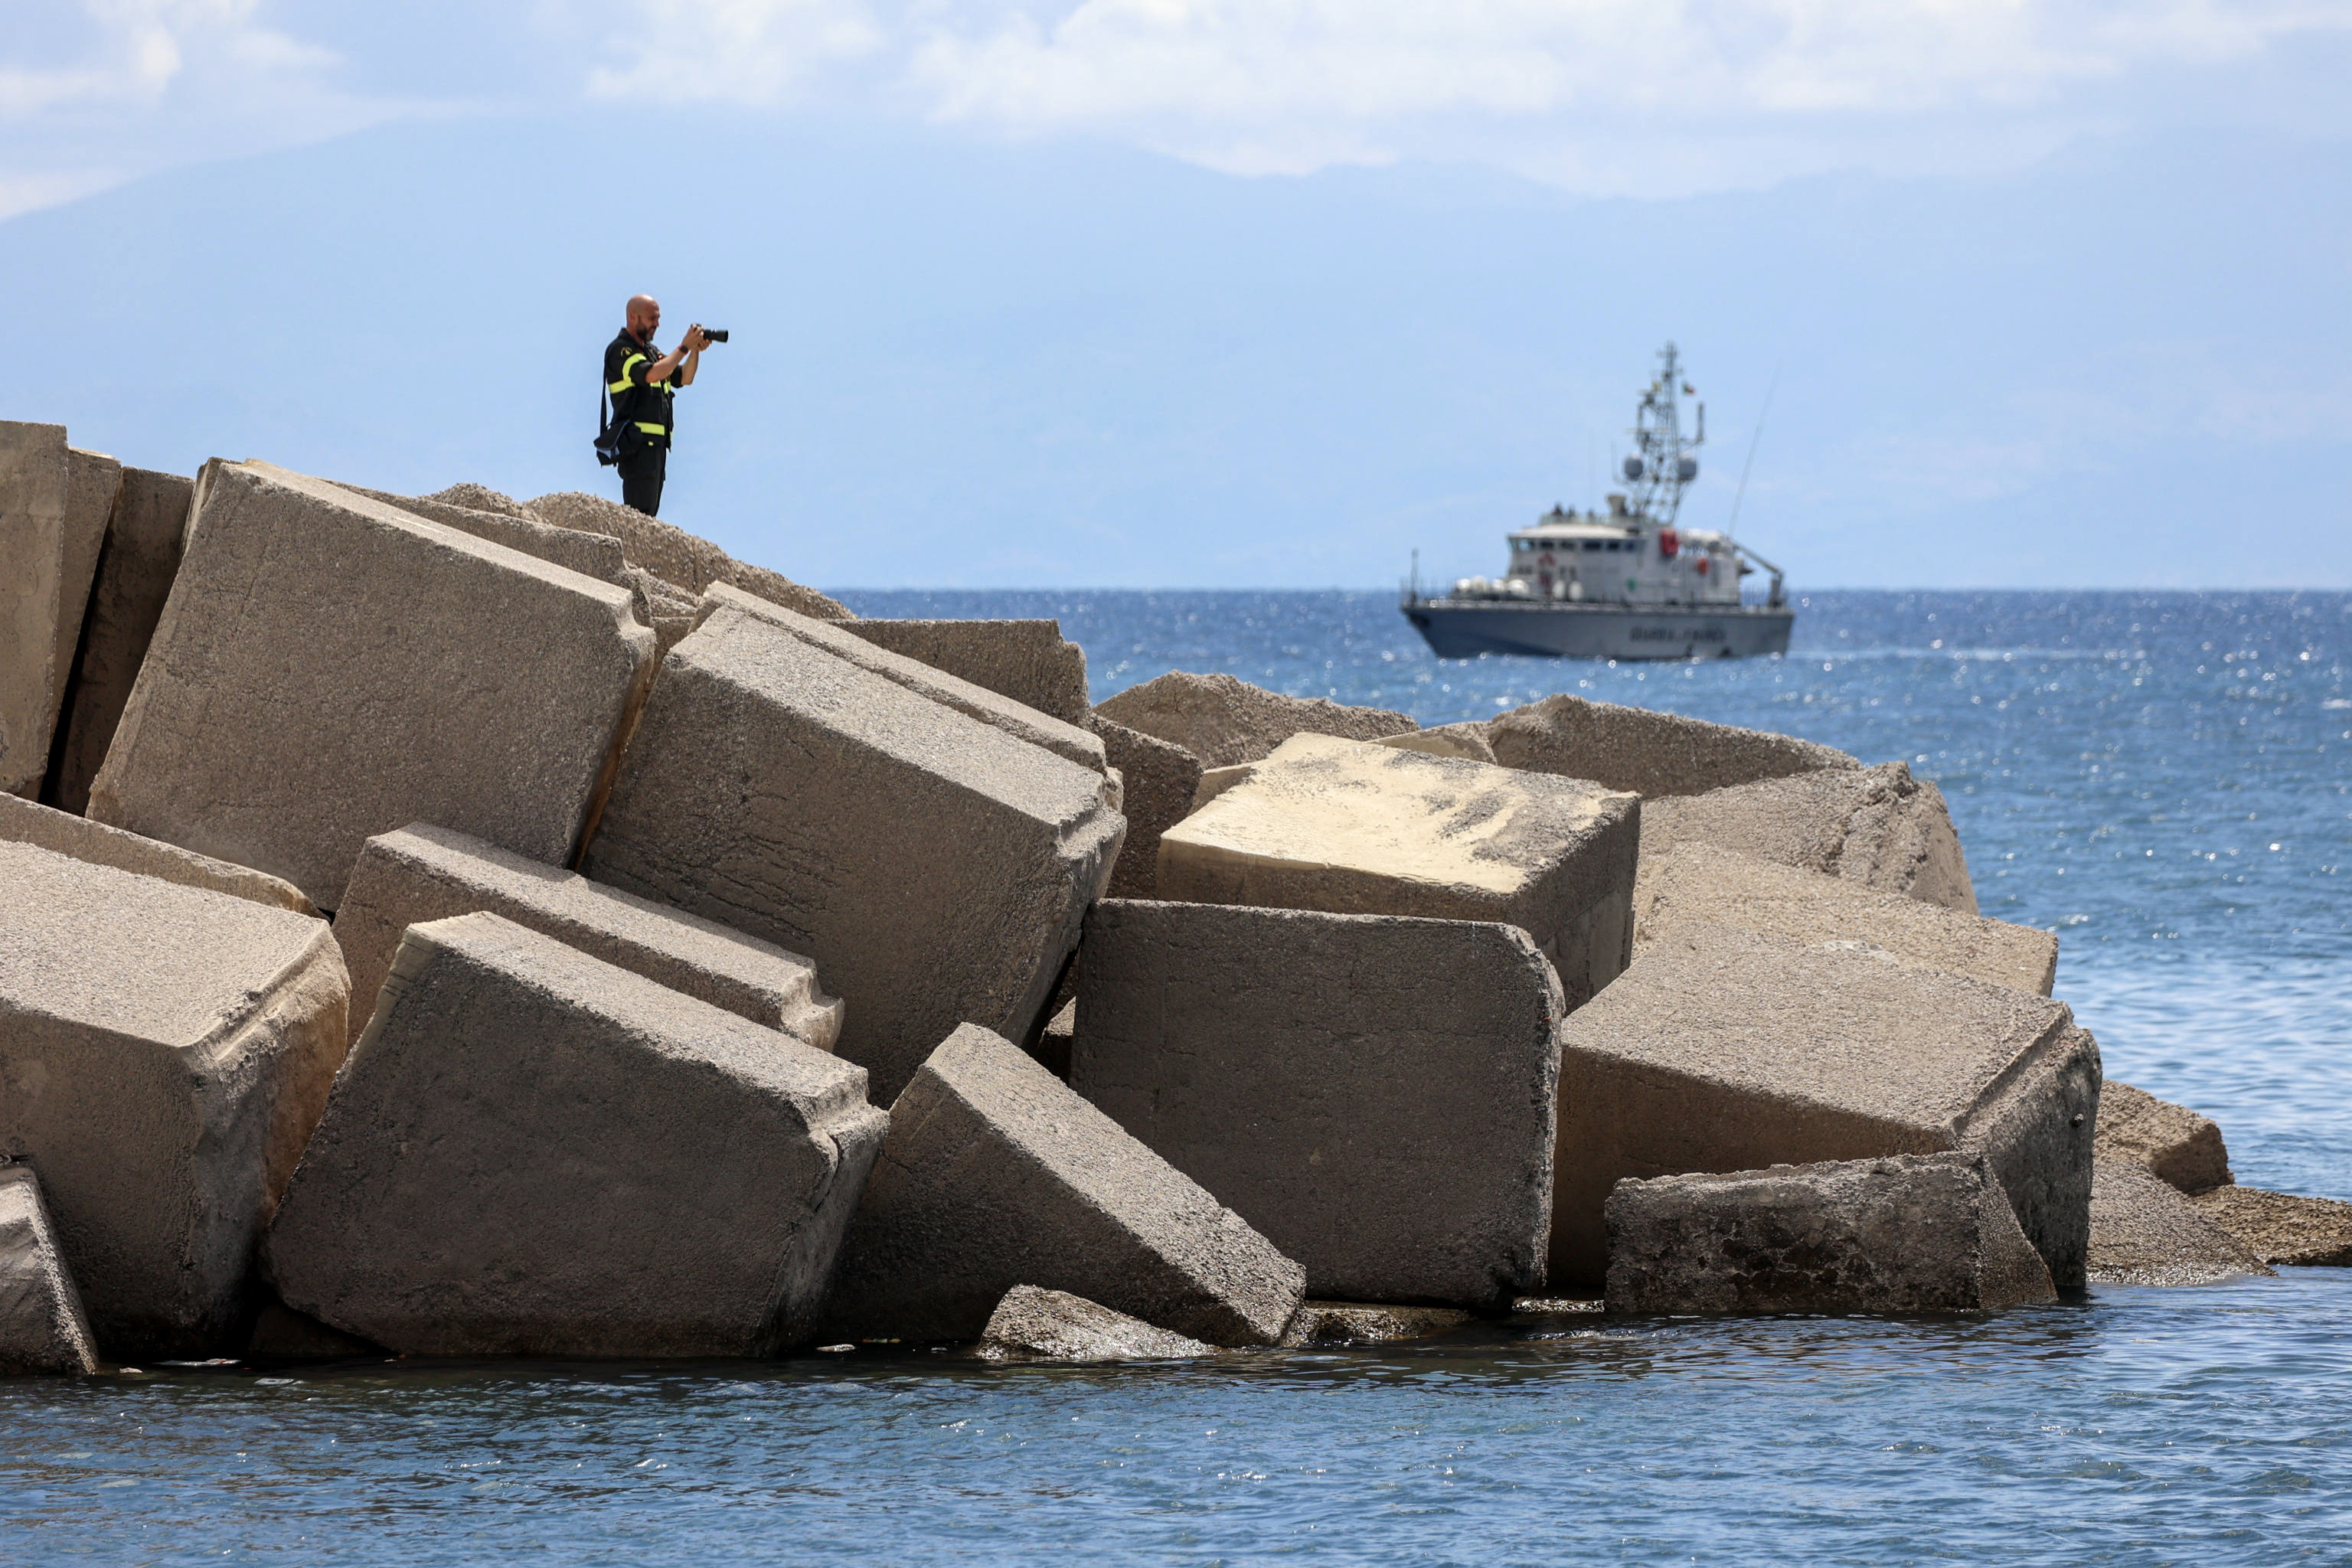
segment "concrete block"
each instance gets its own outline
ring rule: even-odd
[[[1486,722],[1480,721],[1465,721],[1381,738],[1380,744],[1436,755],[1458,757],[1487,763],[1498,763],[1492,745]]]
[[[1307,1272],[1307,1290],[1318,1298],[1500,1308],[1543,1283],[1549,1225],[1562,993],[1551,966],[1524,931],[1507,925],[1268,909],[1105,900],[1087,916],[1070,1085],[1129,1133],[1227,1205]]]
[[[862,618],[840,623],[843,628],[867,641],[943,671],[1070,725],[1084,728],[1091,710],[1084,648],[1062,636],[1057,619],[887,619]]]
[[[968,1019],[1025,1041],[1034,1030],[1118,847],[1124,821],[1104,804],[1105,777],[841,659],[761,616],[717,602],[701,626],[668,655],[581,868],[597,880],[698,913],[811,959],[846,1009],[837,1051],[869,1069],[877,1100],[895,1096],[941,1037]]]
[[[520,501],[488,487],[468,481],[460,481],[420,499],[464,508],[469,510],[526,518],[533,516]]]
[[[1307,1300],[1294,1316],[1281,1343],[1287,1347],[1318,1344],[1381,1342],[1428,1338],[1449,1332],[1472,1321],[1472,1313],[1455,1309],[1358,1302]]]
[[[1107,889],[1113,897],[1139,899],[1156,898],[1159,847],[1162,833],[1189,815],[1203,773],[1198,759],[1184,749],[1096,714],[1090,715],[1087,725],[1104,745],[1107,764],[1119,773],[1123,782],[1122,811],[1128,820],[1128,834]]]
[[[994,1361],[1035,1361],[1100,1362],[1192,1357],[1214,1353],[1216,1347],[1153,1326],[1069,1293],[1022,1285],[1008,1290],[988,1320],[977,1353],[981,1358]]]
[[[348,484],[342,488],[425,519],[604,582],[625,583],[625,552],[620,541],[606,535],[561,527],[528,515],[477,508],[433,497],[404,496]]]
[[[607,776],[616,742],[650,673],[654,635],[635,622],[628,592],[266,463],[214,464],[203,475],[184,562],[90,799],[92,817],[284,878],[325,910],[334,908],[363,840],[416,820],[437,821],[541,861],[567,863]]]
[[[291,911],[7,842],[0,847],[0,1152],[37,1168],[65,1259],[81,1291],[99,1343],[110,1357],[215,1354],[240,1324],[257,1238],[318,1117],[343,1049],[348,980],[325,922]]]
[[[1866,951],[1804,944],[1718,927],[1688,927],[1647,947],[1610,989],[1570,1017],[1563,1030],[1551,1278],[1555,1289],[1604,1279],[1603,1204],[1619,1180],[1968,1150],[1983,1152],[2059,1289],[2082,1283],[2100,1070],[2096,1045],[2061,1002],[1907,965]]]
[[[828,1051],[839,1035],[842,1006],[823,991],[809,960],[704,918],[635,897],[570,871],[530,860],[467,835],[426,823],[368,839],[358,858],[333,927],[352,982],[352,1035],[355,1039],[367,1025],[408,927],[486,910],[602,961]]]
[[[2136,1161],[2183,1194],[2197,1194],[2233,1182],[2224,1140],[2216,1123],[2190,1110],[2165,1101],[2132,1086],[2111,1080],[2103,1086],[2095,1143],[2099,1157]]]
[[[106,527],[51,773],[42,796],[47,803],[78,815],[86,812],[89,785],[103,760],[178,570],[194,485],[184,477],[125,468]]]
[[[409,1354],[737,1356],[771,1354],[803,1339],[885,1126],[855,1066],[485,911],[410,927],[369,1028],[353,1048],[266,1239],[266,1264],[285,1304],[346,1332]]]
[[[638,619],[656,632],[657,658],[666,657],[670,648],[690,633],[700,613],[700,595],[689,595],[642,567],[631,565],[623,568],[623,580],[630,586]]]
[[[1103,744],[1094,734],[846,630],[846,626],[801,615],[721,583],[705,594],[705,613],[719,605],[758,617],[845,662],[868,671],[973,720],[1101,773],[1106,766]]]
[[[1780,865],[1701,842],[1673,845],[1660,859],[1643,863],[1633,898],[1634,951],[1687,924],[1724,925],[1812,944],[1839,942],[1863,942],[1884,950],[1898,962],[1959,974],[2046,996],[2053,991],[2059,942],[2055,933],[1985,918],[1807,869]]]
[[[2275,1272],[2229,1232],[2137,1160],[2101,1158],[2095,1161],[2090,1213],[2087,1279],[2093,1284],[2177,1286],[2209,1284],[2249,1275],[2269,1275]]]
[[[1187,749],[1207,768],[1259,761],[1295,734],[1315,733],[1368,742],[1417,729],[1410,717],[1391,710],[1339,705],[1324,699],[1297,699],[1265,690],[1223,672],[1202,675],[1176,670],[1118,694],[1097,705],[1094,711],[1118,723]]]
[[[1906,764],[1896,761],[1864,769],[1827,769],[1712,791],[1701,795],[1653,799],[1643,815],[1642,860],[1654,865],[1677,843],[1703,842],[1772,862],[1822,873],[1973,915],[1979,912],[1961,847],[1943,797],[1935,784],[1913,779]]]
[[[854,614],[837,601],[768,569],[736,561],[721,548],[682,529],[603,497],[576,491],[543,496],[522,505],[523,512],[551,524],[618,538],[627,563],[647,569],[691,596],[701,596],[713,583],[724,583],[803,616],[828,620],[854,619]]]
[[[49,768],[85,612],[121,471],[114,458],[68,447],[63,426],[0,421],[0,791],[37,799]]]
[[[1525,929],[1553,963],[1572,1008],[1612,982],[1628,958],[1641,802],[1591,784],[1304,733],[1289,740],[1238,783],[1161,837],[1158,883],[1163,900],[1498,922]]]
[[[2328,1199],[2281,1194],[2231,1184],[2208,1189],[2190,1200],[2200,1213],[2221,1227],[2266,1265],[2319,1267],[2352,1267],[2352,1204]]]
[[[95,1344],[74,1282],[63,1261],[34,1171],[26,1165],[0,1164],[0,1375],[87,1375],[99,1371]]]
[[[833,1337],[963,1341],[978,1338],[1004,1292],[1023,1283],[1079,1296],[1165,1330],[1217,1345],[1266,1344],[1277,1340],[1302,1298],[1304,1272],[1244,1221],[1003,1038],[967,1024],[934,1050],[890,1110],[890,1129],[843,1252],[827,1320]]]
[[[1486,721],[1486,736],[1501,765],[1580,778],[1648,797],[1696,795],[1717,789],[1825,770],[1858,770],[1862,764],[1847,752],[1790,736],[1706,721],[1683,715],[1587,700],[1562,693]]]
[[[2049,1269],[2021,1232],[2007,1197],[1981,1152],[1950,1152],[1795,1165],[1723,1174],[1685,1174],[1620,1182],[1607,1200],[1607,1310],[1648,1313],[1893,1313],[1993,1310],[2057,1300]]]
[[[27,844],[78,859],[189,887],[203,889],[317,918],[319,911],[292,884],[260,871],[215,858],[11,795],[0,795],[0,841]]]

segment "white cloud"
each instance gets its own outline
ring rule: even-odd
[[[766,105],[789,100],[829,68],[867,58],[887,48],[891,37],[861,0],[651,0],[625,6],[612,16],[611,49],[626,62],[620,66],[596,66],[587,76],[588,91],[596,98],[648,97],[666,102],[718,101]]]

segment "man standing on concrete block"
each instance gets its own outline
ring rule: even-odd
[[[716,339],[697,324],[688,327],[676,350],[662,355],[653,341],[660,322],[660,306],[650,295],[639,294],[626,302],[625,326],[605,350],[604,379],[611,407],[598,446],[600,458],[609,450],[622,479],[625,503],[646,515],[657,515],[666,477],[666,460],[674,431],[675,391],[695,382],[700,352]]]
[[[1552,967],[1523,930],[1498,924],[1211,905],[1105,900],[1087,915],[1070,1085],[1127,1131],[1234,1209],[1307,1271],[1307,1292],[1317,1299],[1458,1305],[1500,1310],[1542,1285],[1549,1241],[1562,993]]]

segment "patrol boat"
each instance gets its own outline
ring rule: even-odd
[[[1634,451],[1622,462],[1628,490],[1607,495],[1607,512],[1554,509],[1533,526],[1508,534],[1509,562],[1504,576],[1460,578],[1448,592],[1423,594],[1416,572],[1404,588],[1400,608],[1440,658],[1465,658],[1489,653],[1621,659],[1682,659],[1786,653],[1793,620],[1781,570],[1722,532],[1680,529],[1676,521],[1683,491],[1698,475],[1696,449],[1705,440],[1704,403],[1697,404],[1695,434],[1682,436],[1679,399],[1695,394],[1684,381],[1675,346],[1669,342],[1659,355],[1659,372],[1638,403]],[[1770,574],[1769,595],[1761,605],[1742,603],[1741,579],[1760,568]]]

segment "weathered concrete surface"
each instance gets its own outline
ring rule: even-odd
[[[625,583],[625,552],[620,541],[606,535],[558,526],[530,516],[476,508],[432,497],[404,496],[348,484],[342,488],[410,513],[604,582]]]
[[[723,583],[803,615],[827,620],[849,620],[855,615],[839,602],[768,569],[735,561],[723,549],[673,524],[646,515],[608,499],[582,492],[544,495],[521,506],[522,512],[554,525],[618,538],[628,563],[647,569],[690,595],[701,596],[713,583]]]
[[[1324,699],[1296,699],[1264,689],[1221,672],[1202,675],[1175,670],[1116,695],[1095,707],[1100,716],[1189,750],[1207,768],[1262,760],[1295,734],[1316,733],[1364,741],[1415,731],[1417,724],[1406,715],[1385,710],[1335,704]]]
[[[1654,865],[1679,842],[1707,843],[1772,862],[1813,870],[1969,914],[1979,913],[1959,842],[1940,792],[1934,784],[1913,779],[1906,764],[1895,761],[1865,769],[1827,769],[1685,796],[1649,801],[1643,816],[1642,861]]]
[[[61,855],[185,886],[207,889],[314,917],[320,912],[292,884],[260,871],[217,859],[12,795],[0,795],[0,840],[32,845]]]
[[[567,870],[530,860],[464,834],[425,823],[369,839],[358,858],[333,929],[352,980],[352,1038],[365,1028],[406,929],[414,925],[487,910],[591,956],[822,1049],[830,1050],[840,1031],[842,1005],[824,993],[809,960],[702,917],[655,903]]]
[[[1108,765],[1118,771],[1123,780],[1122,810],[1128,820],[1128,834],[1108,885],[1108,894],[1118,898],[1149,899],[1157,897],[1159,846],[1164,832],[1189,815],[1203,773],[1197,758],[1181,747],[1139,731],[1096,713],[1087,720],[1088,729],[1102,741]]]
[[[99,1370],[95,1345],[75,1284],[61,1257],[34,1170],[26,1165],[0,1164],[0,1375],[86,1375]]]
[[[967,1024],[938,1047],[891,1109],[889,1132],[845,1244],[826,1321],[838,1338],[975,1340],[1004,1292],[1024,1282],[1080,1296],[1161,1328],[1216,1345],[1266,1344],[1277,1340],[1303,1296],[1304,1272],[1248,1225],[1003,1038]]]
[[[1307,1289],[1318,1298],[1498,1308],[1543,1283],[1549,1226],[1562,992],[1551,966],[1524,931],[1507,925],[1211,905],[1105,900],[1087,914],[1069,1085],[1135,1137],[1228,1205],[1307,1271]]]
[[[690,595],[642,567],[625,565],[622,578],[630,586],[638,618],[656,632],[657,659],[692,631],[700,612],[700,595]]]
[[[214,1353],[243,1312],[256,1242],[318,1117],[344,1045],[348,979],[325,922],[288,910],[77,859],[19,843],[0,844],[0,1152],[37,1169],[65,1258],[80,1289],[100,1344],[110,1356]]]
[[[1104,805],[1105,777],[844,661],[759,616],[721,604],[667,658],[581,869],[600,881],[700,914],[809,958],[847,1008],[836,1050],[869,1069],[877,1100],[894,1097],[939,1041],[967,1020],[1025,1041],[1034,1030],[1118,847],[1124,820]]]
[[[78,815],[86,811],[89,784],[102,763],[178,569],[194,485],[185,477],[125,468],[106,527],[52,766],[42,796],[47,803]]]
[[[1084,648],[1062,636],[1057,619],[862,619],[840,623],[845,629],[876,645],[917,660],[1071,725],[1085,728],[1090,710]]]
[[[635,622],[628,592],[266,463],[214,464],[203,475],[185,559],[89,802],[92,817],[285,878],[323,909],[334,908],[364,839],[417,820],[437,821],[544,862],[568,862],[608,773],[618,737],[650,674],[654,635]]]
[[[988,1320],[976,1353],[984,1360],[1098,1362],[1191,1357],[1213,1353],[1217,1347],[1164,1330],[1066,1292],[1021,1285],[1007,1291]]]
[[[0,421],[0,792],[37,798],[47,775],[120,468],[113,458],[68,447],[63,426]]]
[[[1470,1312],[1446,1308],[1307,1300],[1296,1313],[1281,1342],[1286,1347],[1325,1343],[1361,1343],[1430,1338],[1451,1331],[1473,1321]]]
[[[1161,836],[1158,885],[1160,898],[1178,900],[1499,922],[1525,929],[1551,961],[1572,1008],[1611,983],[1627,961],[1641,802],[1595,784],[1307,733],[1292,737],[1235,784]]]
[[[1949,1152],[1794,1165],[1723,1174],[1685,1174],[1619,1182],[1605,1205],[1609,1250],[1606,1304],[1611,1312],[1720,1313],[1980,1311],[2056,1300],[2051,1272],[2021,1231],[2007,1197],[1981,1152]]]
[[[745,1355],[770,1354],[803,1338],[887,1120],[865,1101],[866,1075],[853,1065],[484,911],[409,928],[371,1026],[352,1051],[266,1239],[266,1264],[285,1304],[350,1333],[410,1354]]]
[[[2223,1137],[2215,1122],[2192,1110],[2160,1100],[2130,1085],[2110,1080],[2103,1087],[2096,1129],[2097,1156],[2136,1161],[2180,1192],[2194,1195],[2233,1182]]]
[[[2052,932],[1969,914],[1815,871],[1776,864],[1706,843],[1688,842],[1672,846],[1660,859],[1643,863],[1633,898],[1634,951],[1687,924],[1724,925],[1805,942],[1860,942],[1883,949],[1903,963],[1970,977],[2047,996],[2054,982],[2059,939]]]
[[[420,499],[464,508],[470,510],[488,512],[513,517],[530,517],[534,515],[515,499],[486,486],[468,481],[460,481]]]
[[[1610,989],[1570,1016],[1564,1028],[1550,1282],[1555,1289],[1604,1279],[1603,1205],[1618,1180],[1966,1150],[1982,1150],[2061,1289],[2082,1283],[2100,1070],[2096,1045],[2062,1003],[1850,949],[1813,946],[1717,927],[1688,927],[1647,947]]]
[[[1859,770],[1860,761],[1841,751],[1786,735],[1704,721],[1677,714],[1591,700],[1562,693],[1485,721],[1486,736],[1501,765],[1587,779],[1648,797],[1695,795],[1721,788],[1825,770]]]
[[[1104,747],[1095,734],[849,631],[846,626],[803,616],[721,583],[705,594],[703,614],[722,605],[760,618],[849,664],[877,675],[955,711],[1100,773],[1106,768]]]
[[[2209,1189],[2190,1200],[2199,1212],[2228,1232],[2265,1264],[2280,1266],[2352,1266],[2352,1205],[2334,1200],[2273,1193],[2231,1184]]]
[[[2208,1284],[2247,1275],[2268,1275],[2274,1271],[2229,1232],[2137,1160],[2100,1158],[2095,1162],[2090,1214],[2087,1278],[2090,1283],[2172,1286]]]
[[[1489,739],[1486,721],[1465,721],[1384,737],[1378,743],[1436,755],[1458,757],[1495,764],[1498,760]]]

